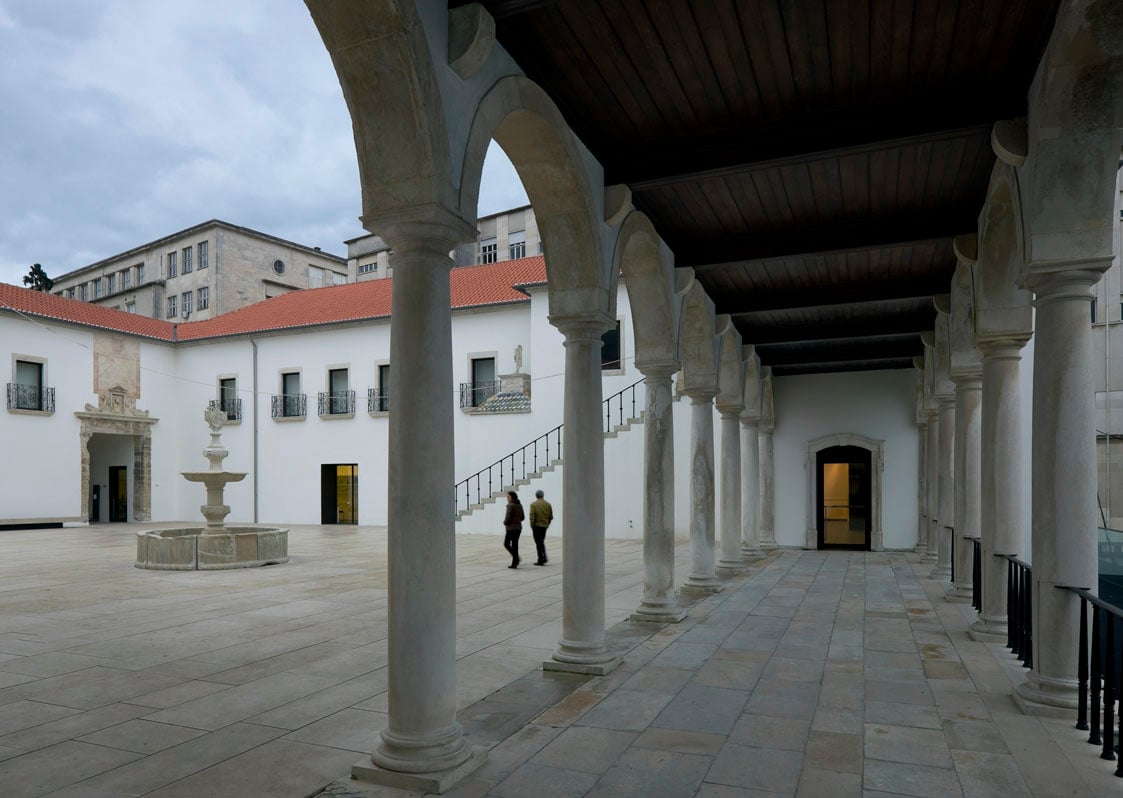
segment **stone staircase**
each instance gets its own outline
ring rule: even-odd
[[[505,485],[500,489],[496,490],[489,496],[483,497],[480,502],[472,504],[468,507],[457,512],[457,520],[469,517],[476,511],[505,498],[508,491],[517,490],[522,487],[530,485],[547,473],[552,473],[563,465],[564,457],[549,460],[548,464],[541,467],[537,471],[528,472],[524,478],[516,478],[512,484]],[[645,412],[641,410],[636,417],[628,418],[624,423],[615,425],[610,430],[603,433],[604,439],[615,439],[622,433],[629,431],[632,427],[643,423]]]

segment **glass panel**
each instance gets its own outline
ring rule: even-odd
[[[621,357],[620,332],[620,322],[617,320],[615,329],[605,332],[602,336],[601,365],[603,370],[617,370],[622,368]]]
[[[337,465],[336,470],[336,489],[337,523],[352,524],[357,523],[357,465]]]

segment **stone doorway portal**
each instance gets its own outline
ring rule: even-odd
[[[842,433],[821,437],[808,442],[806,451],[807,511],[806,534],[804,548],[815,549],[822,547],[821,535],[823,512],[823,465],[825,461],[832,460],[868,464],[865,468],[868,481],[868,501],[860,510],[868,529],[862,544],[855,547],[877,551],[884,550],[882,519],[882,476],[884,468],[884,442],[856,434]],[[845,453],[846,457],[832,458],[828,450],[834,449]],[[824,459],[819,457],[822,452],[828,452]],[[851,476],[847,472],[847,484]]]

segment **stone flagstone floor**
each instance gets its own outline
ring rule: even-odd
[[[550,567],[508,570],[498,535],[458,537],[458,703],[468,736],[491,749],[489,763],[448,795],[547,798],[554,796],[960,796],[1123,795],[1123,782],[1067,722],[1021,716],[1009,695],[1023,671],[1002,648],[972,642],[965,631],[974,611],[943,602],[941,586],[925,578],[931,567],[910,554],[778,551],[691,608],[684,624],[662,627],[624,622],[643,591],[640,541],[608,541],[608,621],[626,663],[609,677],[588,679],[538,671],[560,632],[561,552],[555,537]],[[107,525],[90,528],[0,532],[0,796],[163,796],[408,796],[402,791],[361,786],[344,778],[385,725],[385,530],[368,527],[294,527],[290,540],[292,564],[250,571],[165,573],[131,567],[135,526]],[[687,549],[682,544],[676,568],[685,575]]]

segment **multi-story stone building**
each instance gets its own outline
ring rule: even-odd
[[[220,220],[212,219],[57,277],[52,290],[55,294],[158,319],[207,319],[294,290],[347,283],[347,260],[320,250]]]

